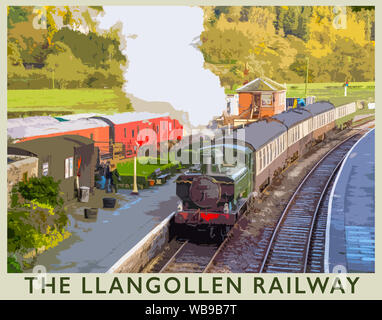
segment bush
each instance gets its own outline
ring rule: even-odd
[[[120,188],[124,188],[124,184],[125,185],[133,186],[134,178],[133,176],[121,176],[120,179],[120,181],[116,182]],[[148,187],[148,183],[146,179],[146,177],[141,176],[137,176],[137,184],[143,185],[145,189],[146,188]]]
[[[7,260],[7,272],[10,273],[21,273],[23,272],[20,265],[17,260],[14,256],[9,256]]]
[[[64,210],[56,210],[52,207],[34,202],[24,204],[22,208],[17,208],[9,209],[7,217],[8,217],[8,252],[20,253],[24,253],[31,249],[36,249],[44,247],[47,249],[54,247],[60,242],[70,235],[65,229],[68,222],[68,218]]]
[[[33,177],[25,181],[21,181],[14,187],[11,198],[12,198],[11,207],[17,207],[18,203],[20,199],[18,195],[19,193],[23,199],[49,205],[53,207],[62,207],[64,202],[62,198],[59,194],[59,187],[60,181],[54,181],[53,177],[47,176],[42,176],[41,178]]]
[[[62,208],[63,200],[59,194],[59,181],[57,182],[51,177],[43,177],[39,178],[33,177],[26,181],[21,181],[13,188],[11,196],[11,207],[8,211],[7,217],[8,221],[8,252],[18,253],[22,254],[27,252],[31,249],[38,249],[42,248],[45,250],[55,246],[71,234],[64,229],[68,223],[68,218],[65,211]]]

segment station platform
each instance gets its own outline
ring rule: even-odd
[[[97,218],[84,219],[84,207],[88,207],[91,203],[86,203],[83,207],[80,202],[78,207],[68,209],[68,215],[70,222],[68,230],[72,235],[54,247],[37,256],[35,264],[44,266],[48,272],[57,273],[105,273],[123,256],[138,243],[153,229],[164,220],[176,209],[178,198],[176,194],[176,186],[174,182],[177,177],[173,177],[163,185],[155,186],[139,191],[139,195],[132,195],[130,189],[118,189],[118,193],[103,194],[103,197],[117,197],[117,205],[115,209],[99,208]],[[98,201],[102,203],[102,195]]]
[[[330,194],[328,212],[328,216],[326,234],[325,257],[325,273],[345,272],[354,273],[373,273],[375,270],[375,129],[370,129],[353,147],[347,155],[339,171]]]

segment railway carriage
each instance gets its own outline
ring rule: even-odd
[[[342,118],[351,114],[355,112],[356,110],[356,103],[352,102],[354,103],[352,103],[337,107],[335,110],[335,118],[336,120]]]
[[[62,120],[48,116],[37,116],[35,117],[8,119],[8,125],[7,132],[9,136],[15,139],[20,139],[20,141],[26,141],[44,138],[55,137],[65,135],[77,135],[85,137],[95,141],[95,146],[101,149],[104,148],[104,144],[98,142],[109,141],[109,129],[108,125],[99,119],[87,118],[77,118],[69,121],[64,119],[64,117],[60,118]]]
[[[330,131],[335,128],[335,113],[336,113],[334,105],[329,102],[318,102],[307,106],[304,108],[312,114],[313,128],[313,135],[312,137],[314,142],[316,142],[324,140],[326,134]]]
[[[261,193],[288,164],[307,152],[314,143],[324,140],[325,136],[335,127],[335,120],[348,115],[355,111],[355,107],[348,105],[336,109],[330,102],[318,102],[303,108],[293,109],[265,119],[250,124],[245,127],[245,138],[246,170],[237,166],[232,169],[231,174],[221,171],[219,177],[207,170],[194,172],[189,172],[177,178],[177,195],[181,200],[178,206],[178,211],[175,215],[175,226],[185,225],[198,228],[202,225],[210,228],[210,234],[220,239],[224,238],[229,228],[235,223],[242,212],[238,206],[232,206],[232,204],[246,203],[250,192]],[[233,179],[233,175],[244,177],[239,174],[240,170],[246,171],[244,179]],[[235,148],[234,143],[224,142],[224,148]],[[228,187],[224,184],[234,184]],[[241,192],[244,185],[245,192]],[[248,163],[249,159],[253,163]]]
[[[7,132],[10,137],[22,141],[26,141],[41,138],[51,137],[69,134],[83,136],[89,138],[95,142],[95,146],[99,148],[101,154],[109,155],[111,145],[115,144],[119,144],[123,145],[123,153],[127,156],[131,156],[135,154],[136,142],[141,142],[148,146],[152,142],[155,148],[159,147],[161,143],[165,143],[169,141],[180,141],[183,137],[183,127],[178,120],[172,118],[167,114],[157,114],[145,112],[128,112],[111,115],[83,114],[68,115],[59,117],[41,116],[11,119],[8,119],[8,125]]]
[[[288,141],[287,152],[288,162],[292,162],[307,152],[311,145],[313,132],[313,127],[312,114],[308,111],[302,108],[292,109],[289,110],[274,116],[273,118],[279,121],[285,125],[288,131]]]
[[[245,128],[245,135],[246,143],[251,149],[254,155],[253,191],[260,193],[271,183],[272,179],[280,173],[285,166],[287,158],[287,129],[283,124],[271,118],[256,122],[250,125]]]

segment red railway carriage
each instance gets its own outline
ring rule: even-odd
[[[95,146],[99,148],[101,154],[106,154],[110,152],[110,145],[114,143],[122,143],[125,148],[127,157],[135,154],[134,145],[135,147],[137,142],[159,146],[162,142],[174,140],[179,140],[183,138],[183,126],[175,119],[171,119],[168,114],[157,114],[142,112],[143,113],[131,112],[111,115],[105,115],[85,114],[64,116],[59,118],[55,118],[47,116],[10,119],[8,121],[8,135],[12,138],[22,141],[70,134],[83,136],[91,139],[95,142]]]
[[[109,125],[109,134],[110,140],[114,143],[122,143],[125,147],[127,155],[135,155],[137,142],[159,146],[160,143],[171,140],[180,140],[183,136],[183,127],[177,119],[172,119],[166,114],[162,115],[142,112],[142,113],[129,112],[120,114],[111,115],[97,116],[96,118],[103,121]]]
[[[81,118],[68,121],[57,120],[56,118],[46,116],[42,117],[31,117],[12,119],[8,119],[8,135],[12,138],[22,141],[35,140],[33,139],[52,137],[70,134],[71,135],[78,135],[89,138],[95,141],[95,146],[101,148],[105,145],[99,142],[109,142],[109,129],[107,124],[97,119],[85,118]]]

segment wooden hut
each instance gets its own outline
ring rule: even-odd
[[[94,186],[94,175],[97,159],[97,155],[94,143],[91,139],[77,135],[63,135],[54,137],[34,139],[29,141],[21,142],[8,146],[8,154],[13,155],[30,156],[38,158],[38,177],[45,176],[51,176],[56,180],[60,180],[60,190],[64,195],[64,200],[72,200],[77,196],[76,177],[79,176],[79,186],[85,186],[92,189]]]

